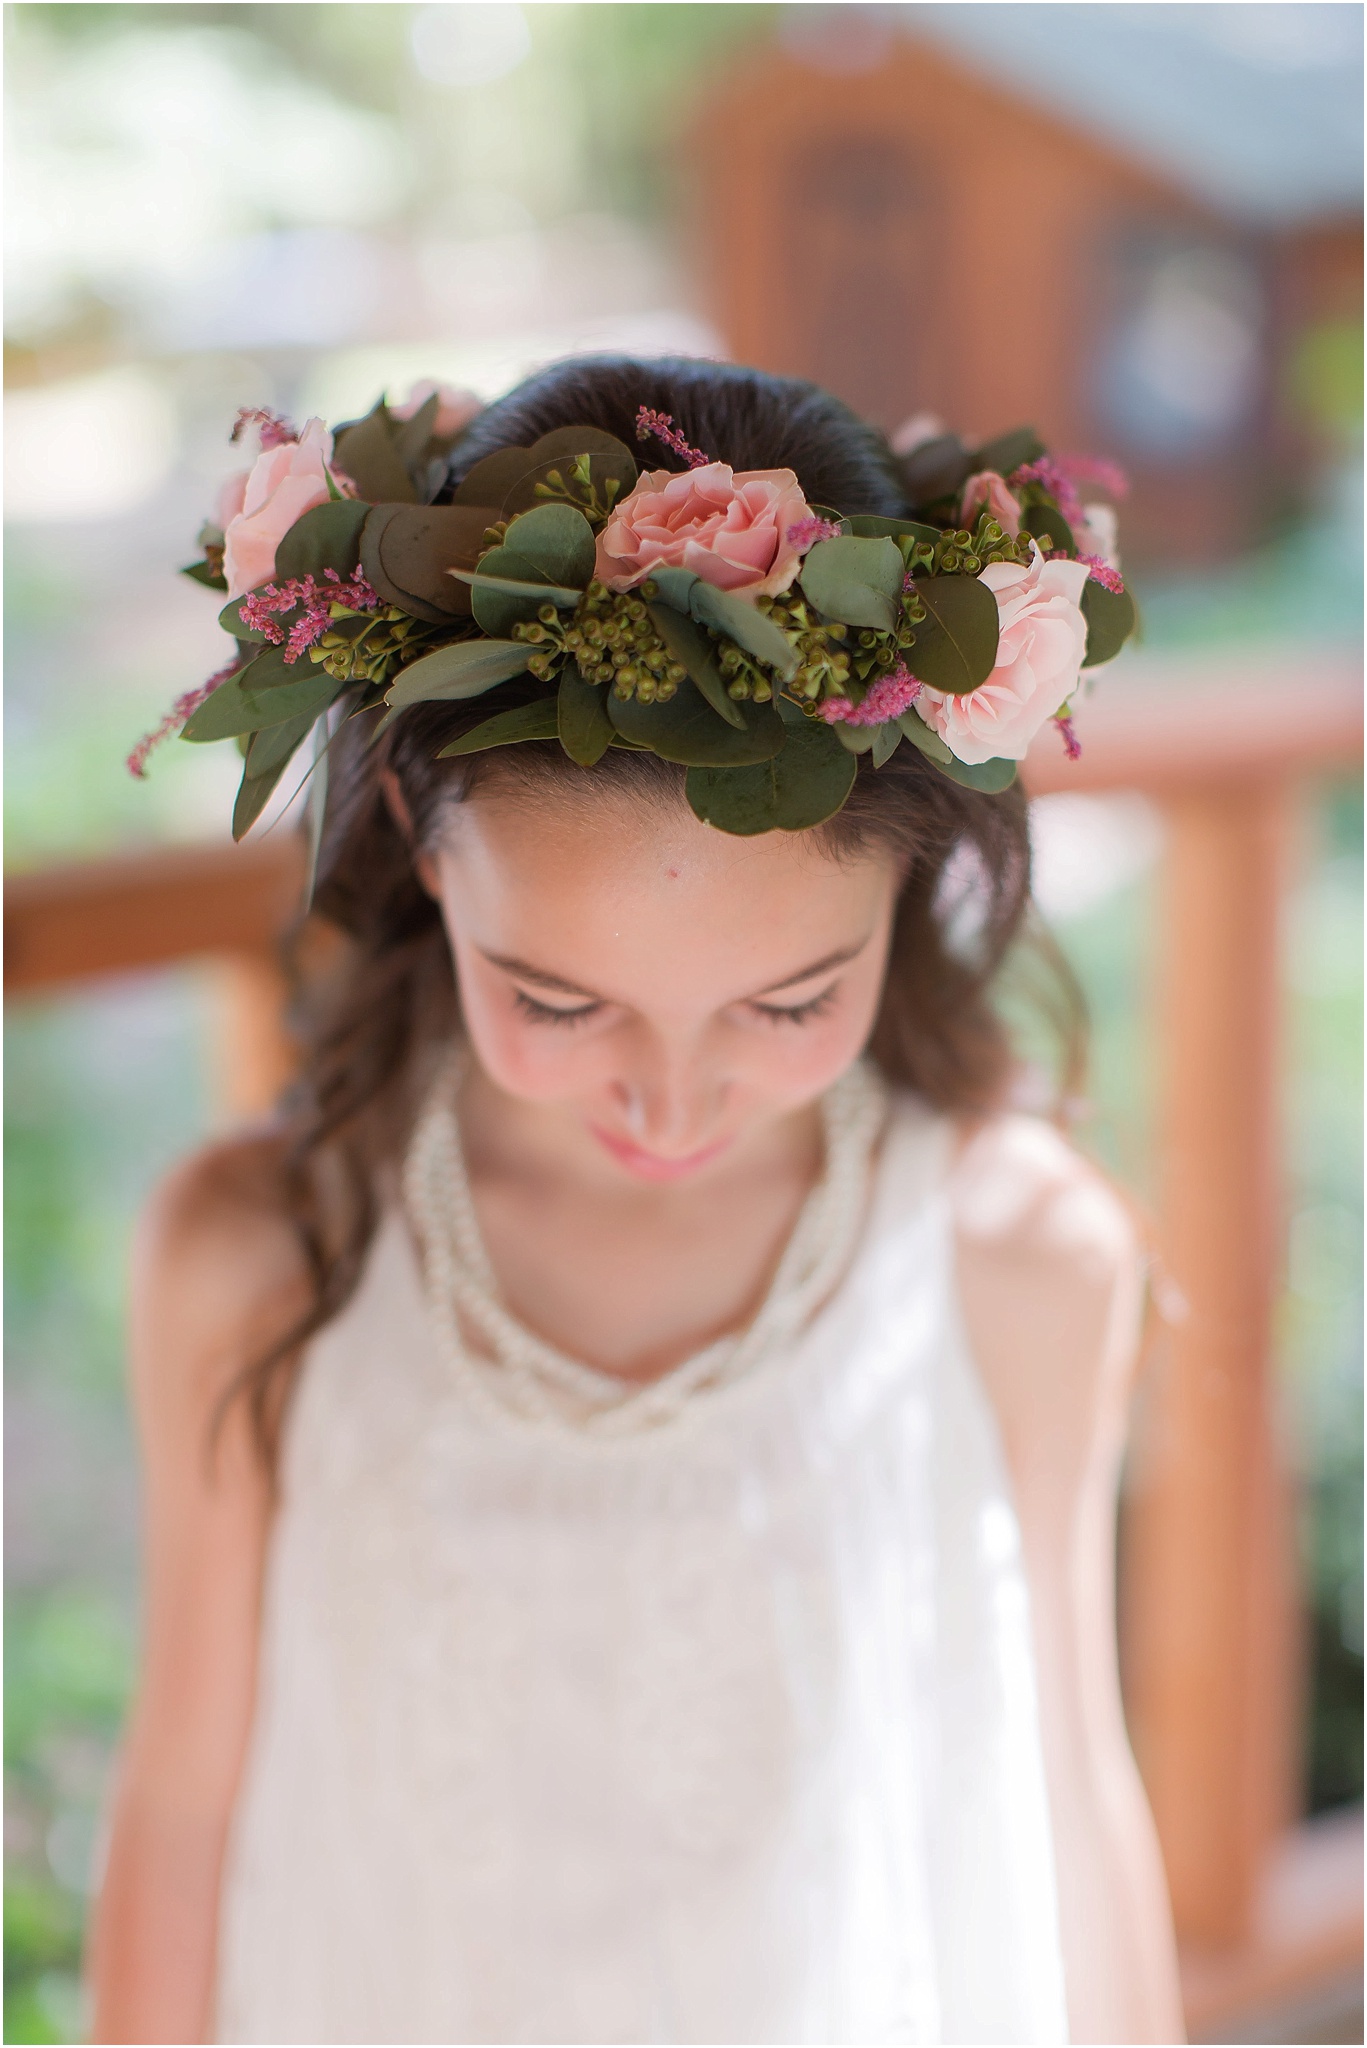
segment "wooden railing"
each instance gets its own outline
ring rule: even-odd
[[[1290,804],[1306,778],[1353,772],[1362,748],[1361,670],[1347,659],[1308,656],[1297,662],[1204,664],[1192,673],[1141,662],[1110,680],[1084,712],[1082,760],[1068,765],[1050,733],[1025,766],[1030,792],[1141,790],[1161,807],[1166,823],[1154,1015],[1161,1060],[1157,1145],[1165,1316],[1141,1390],[1122,1545],[1121,1635],[1127,1714],[1160,1834],[1182,1946],[1189,2022],[1195,2035],[1227,2031],[1250,2009],[1293,1999],[1362,1965],[1361,1820],[1349,1814],[1298,1827],[1302,1670],[1289,1478],[1276,1435],[1272,1396],[1272,1313],[1279,1288],[1283,1223],[1280,1128],[1280,907],[1284,899]],[[213,957],[223,978],[231,1107],[249,1113],[269,1102],[290,1065],[275,944],[297,901],[301,868],[297,842],[282,833],[254,845],[174,848],[12,877],[6,884],[6,981],[11,996],[68,989],[101,976]]]

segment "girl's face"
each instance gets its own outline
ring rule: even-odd
[[[550,1107],[632,1176],[657,1183],[698,1174],[761,1124],[810,1105],[858,1056],[872,1028],[882,986],[898,880],[892,857],[876,852],[837,864],[802,836],[778,832],[742,840],[705,827],[683,808],[663,810],[622,800],[533,805],[495,787],[452,810],[440,847],[418,863],[423,881],[441,905],[457,968],[464,1019],[475,1054],[490,1081],[521,1103]]]

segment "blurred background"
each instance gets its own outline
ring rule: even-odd
[[[730,356],[822,380],[887,429],[926,409],[980,436],[1029,420],[1053,448],[1111,455],[1134,479],[1121,534],[1145,629],[1084,714],[1077,774],[1050,757],[1031,767],[1039,898],[1092,1003],[1096,1058],[1077,1137],[1135,1193],[1163,1245],[1121,1519],[1121,1620],[1128,1707],[1175,1890],[1193,2034],[1223,2040],[1361,2040],[1362,1557],[1361,786],[1354,758],[1362,596],[1362,20],[1355,4],[1012,5],[14,5],[7,7],[6,491],[8,774],[5,2039],[62,2042],[80,2037],[79,1953],[104,1793],[138,1640],[136,1473],[123,1387],[123,1300],[131,1217],[166,1164],[252,1105],[276,1071],[270,929],[289,900],[289,826],[268,823],[256,856],[226,847],[236,751],[167,745],[140,785],[121,766],[136,737],[224,659],[213,599],[174,574],[233,459],[226,434],[240,405],[341,419],[430,375],[496,396],[534,365],[581,348]]]

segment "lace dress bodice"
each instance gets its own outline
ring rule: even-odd
[[[415,1140],[407,1189],[427,1254],[427,1288],[404,1213],[387,1216],[354,1300],[310,1345],[290,1419],[266,1588],[256,1720],[225,1870],[219,1948],[217,2038],[233,2042],[1059,2042],[1067,2034],[1026,1592],[1001,1448],[955,1307],[947,1194],[948,1127],[905,1096],[894,1101],[843,1275],[817,1300],[812,1275],[829,1235],[810,1224],[837,1175],[874,1144],[865,1081],[828,1123],[828,1168],[760,1317],[765,1339],[736,1342],[627,1415],[562,1373],[534,1396],[497,1354],[464,1353],[450,1295],[469,1265],[434,1256],[440,1127]]]

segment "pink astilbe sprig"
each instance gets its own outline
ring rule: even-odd
[[[1124,594],[1125,584],[1118,570],[1097,555],[1080,552],[1076,558],[1087,566],[1090,578],[1114,594]]]
[[[1123,500],[1129,493],[1129,480],[1127,474],[1119,465],[1102,458],[1083,455],[1065,455],[1054,458],[1056,467],[1075,484],[1089,482],[1117,500]]]
[[[837,520],[827,520],[815,514],[789,526],[786,535],[788,544],[805,552],[818,541],[842,537],[844,526]]]
[[[829,724],[846,723],[858,727],[871,727],[896,719],[915,702],[923,686],[907,669],[904,663],[899,663],[896,668],[876,678],[858,705],[846,698],[834,697],[823,700],[817,707],[818,715]]]
[[[328,568],[321,584],[310,574],[279,585],[268,584],[242,598],[238,608],[244,624],[261,633],[273,645],[286,645],[284,660],[288,666],[317,641],[332,623],[332,607],[337,604],[357,612],[374,609],[381,599],[360,570],[351,581],[344,581],[335,570]],[[303,612],[286,634],[282,619],[299,605]]]
[[[287,444],[297,443],[300,437],[298,431],[286,417],[261,407],[244,407],[239,409],[230,437],[230,444],[236,444],[249,427],[255,425],[259,429],[261,449],[265,451]]]
[[[635,427],[637,441],[641,442],[652,436],[660,441],[683,459],[689,468],[701,468],[709,465],[712,458],[689,444],[670,415],[641,405],[638,410]]]
[[[1081,743],[1077,737],[1071,716],[1064,711],[1054,715],[1053,721],[1060,733],[1063,740],[1068,760],[1072,762],[1080,758],[1082,751]]]
[[[1090,482],[1117,498],[1123,498],[1128,490],[1128,478],[1116,465],[1097,458],[1078,456],[1045,457],[1014,470],[1008,481],[1013,488],[1030,483],[1037,483],[1053,498],[1070,526],[1081,522],[1085,516],[1085,509],[1077,488],[1079,482]]]
[[[146,779],[148,758],[155,748],[181,728],[189,718],[220,685],[239,672],[242,665],[240,659],[236,658],[201,685],[179,697],[155,729],[142,737],[127,757],[126,766],[129,773],[139,779]]]

